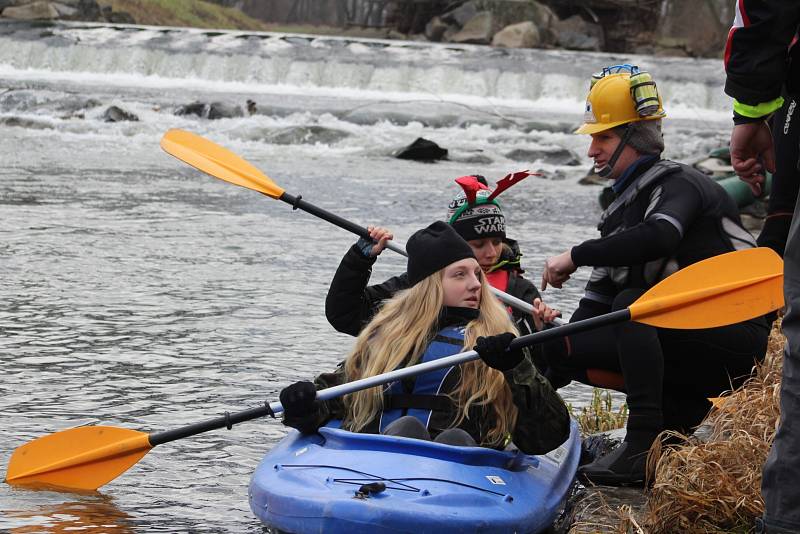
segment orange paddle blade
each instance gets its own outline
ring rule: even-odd
[[[715,397],[707,399],[712,403],[714,409],[722,409],[724,405],[729,397]]]
[[[12,455],[7,469],[6,482],[12,485],[54,487],[84,491],[95,490],[123,473],[142,458],[152,448],[146,433],[122,428],[102,426],[86,426],[61,431],[39,438],[17,448]]]
[[[160,144],[166,152],[205,173],[233,184],[263,193],[277,200],[285,191],[254,166],[232,152],[209,140],[195,134],[179,129],[171,129],[165,133]]]
[[[673,274],[652,288],[629,307],[632,320],[661,328],[688,329],[712,328],[741,322],[767,313],[783,306],[783,260],[770,248],[752,248],[716,256],[689,266]]]

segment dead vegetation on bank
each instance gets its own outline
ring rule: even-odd
[[[784,339],[780,331],[780,323],[776,322],[771,335],[766,357],[753,378],[728,396],[710,413],[703,424],[702,438],[679,436],[683,444],[663,446],[658,441],[650,452],[649,467],[652,486],[646,493],[646,504],[638,511],[627,505],[610,506],[601,492],[590,492],[590,496],[578,505],[577,520],[570,530],[571,534],[603,532],[656,534],[677,533],[719,534],[752,532],[755,519],[763,513],[764,504],[760,494],[761,470],[774,437],[779,415],[779,395]]]

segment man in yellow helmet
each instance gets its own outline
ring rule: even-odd
[[[578,266],[592,266],[593,271],[572,322],[625,308],[663,278],[685,266],[722,253],[755,246],[754,238],[742,227],[736,205],[717,183],[689,166],[660,158],[664,147],[661,125],[664,110],[654,82],[632,65],[607,68],[596,76],[587,100],[585,122],[576,132],[592,135],[588,154],[594,161],[596,172],[610,180],[616,197],[600,219],[600,235],[546,260],[541,286],[561,288]],[[659,432],[667,428],[686,432],[699,423],[711,406],[707,398],[716,396],[747,378],[755,362],[764,358],[768,333],[764,317],[729,326],[703,330],[671,330],[631,322],[546,343],[544,350],[548,363],[560,374],[591,385],[616,388],[626,393],[629,410],[626,439],[617,449],[581,468],[582,476],[596,483],[614,484],[637,483],[644,480],[646,453]]]

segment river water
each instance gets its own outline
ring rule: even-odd
[[[671,119],[665,123],[668,156],[684,161],[725,143],[729,123],[720,62],[543,51],[505,51],[482,47],[161,28],[1,23],[0,32],[0,412],[4,425],[0,440],[0,463],[5,467],[14,448],[43,435],[82,424],[105,424],[149,432],[167,430],[272,401],[283,386],[332,368],[349,350],[353,338],[334,332],[324,319],[324,297],[337,263],[355,237],[286,205],[204,175],[161,152],[158,141],[169,128],[183,128],[210,138],[246,158],[291,193],[359,223],[389,225],[400,239],[445,214],[458,175],[481,173],[494,182],[508,172],[525,169],[543,171],[502,196],[510,235],[520,241],[529,275],[537,280],[543,259],[595,234],[598,189],[576,184],[587,169],[587,138],[568,133],[580,122],[589,75],[603,65],[631,61],[651,70],[660,84]],[[86,495],[24,490],[0,484],[0,530],[7,532],[262,532],[247,504],[247,480],[260,458],[286,432],[278,421],[260,420],[158,446],[130,470],[95,493]],[[214,120],[173,114],[178,106],[197,101],[242,105],[254,99],[259,111],[251,116]],[[391,153],[422,135],[450,150],[450,160],[430,165],[393,159]],[[576,306],[589,270],[581,269],[564,291],[548,290],[546,300],[568,313]],[[403,270],[404,260],[388,250],[378,261],[372,279],[378,282]],[[580,162],[531,160],[513,150],[572,150]],[[102,114],[112,104],[138,115],[139,122],[104,123]],[[577,407],[589,400],[590,388],[572,385],[560,392]]]

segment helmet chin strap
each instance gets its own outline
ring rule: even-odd
[[[608,178],[611,174],[616,163],[621,154],[622,151],[627,144],[630,138],[632,130],[628,125],[626,125],[624,134],[621,138],[620,142],[606,165],[599,169],[595,169],[595,173],[602,178]]]

